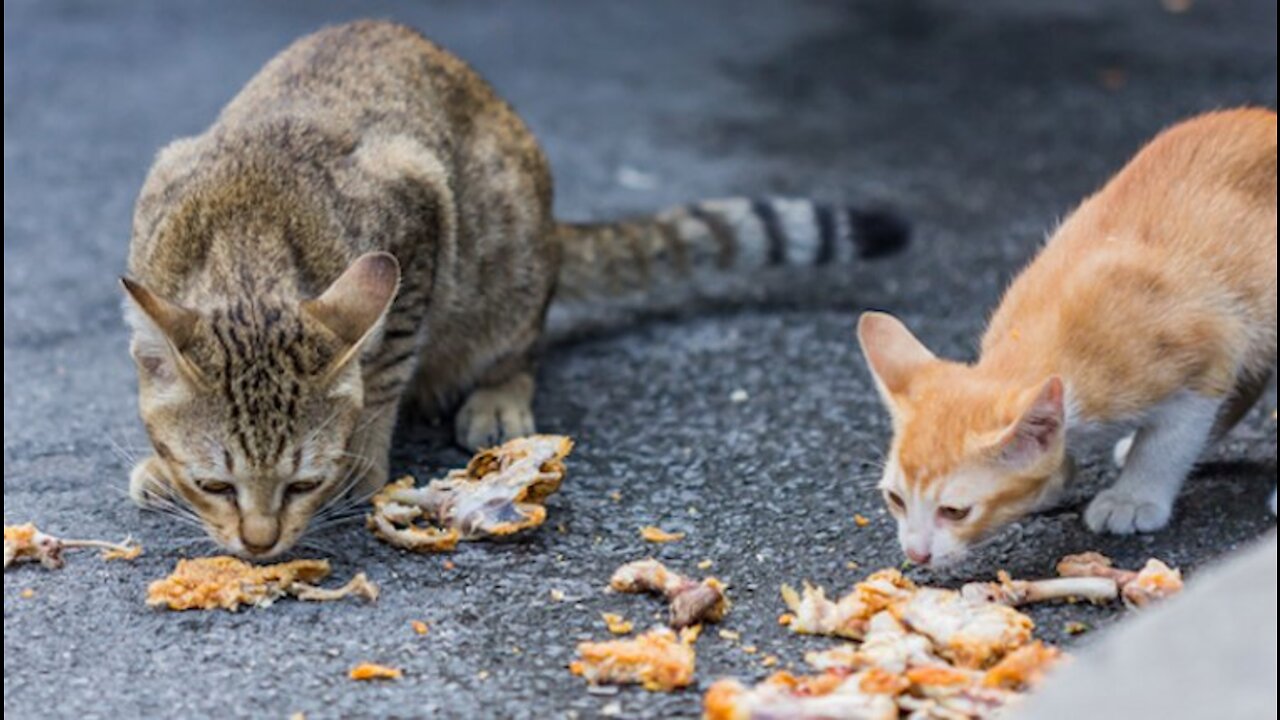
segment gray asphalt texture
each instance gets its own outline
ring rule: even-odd
[[[614,567],[655,552],[636,535],[648,523],[690,534],[655,553],[685,571],[709,558],[737,604],[726,625],[762,651],[755,657],[711,634],[699,644],[699,690],[723,675],[758,680],[765,653],[798,665],[805,650],[827,645],[791,637],[777,625],[779,584],[809,579],[842,590],[869,570],[901,563],[891,522],[881,511],[870,480],[889,431],[852,338],[857,311],[873,307],[898,311],[939,351],[966,358],[1001,287],[1037,248],[1049,227],[1162,127],[1198,111],[1244,103],[1276,106],[1276,4],[1270,0],[1198,1],[1188,14],[1171,14],[1157,0],[813,1],[723,0],[422,2],[81,2],[29,0],[4,7],[4,517],[68,535],[141,538],[148,553],[133,566],[77,555],[62,573],[27,567],[4,574],[4,713],[12,718],[343,717],[591,718],[612,710],[627,718],[695,717],[701,694],[595,696],[566,671],[578,640],[605,636],[598,613],[614,610],[646,625],[661,606],[650,599],[607,596],[601,591]],[[602,218],[707,196],[781,194],[892,205],[917,224],[917,244],[901,258],[860,268],[759,274],[659,312],[562,313],[542,370],[537,410],[543,430],[571,434],[580,443],[546,529],[508,544],[468,546],[450,560],[403,555],[352,526],[318,538],[332,550],[338,579],[364,569],[385,588],[377,606],[281,604],[268,611],[177,615],[144,608],[144,589],[184,555],[208,553],[190,529],[132,508],[123,495],[130,458],[144,451],[115,278],[123,269],[133,200],[155,150],[171,138],[200,131],[260,64],[296,37],[325,24],[362,16],[393,18],[415,25],[474,64],[528,119],[553,159],[564,218]],[[1091,537],[1079,519],[1086,498],[1113,475],[1104,450],[1087,455],[1082,479],[1062,509],[1023,522],[963,569],[919,580],[950,583],[994,574],[1043,575],[1063,553],[1099,548],[1132,565],[1154,554],[1191,571],[1275,528],[1264,506],[1276,478],[1274,393],[1237,434],[1213,452],[1186,491],[1171,529],[1149,538]],[[397,468],[425,478],[464,460],[441,429],[409,425],[397,447]],[[1065,607],[1034,610],[1047,639],[1088,644],[1125,613],[1114,608]],[[395,665],[408,673],[398,684],[355,686],[344,673],[364,660]],[[1065,639],[1062,625],[1078,619],[1098,629],[1082,639]],[[409,632],[414,619],[431,623],[425,640]],[[871,527],[855,528],[854,512],[871,517]]]

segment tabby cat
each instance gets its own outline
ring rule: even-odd
[[[269,63],[202,136],[176,141],[159,154],[137,204],[128,276],[126,310],[140,382],[140,412],[155,452],[132,472],[131,491],[136,501],[193,510],[214,539],[229,550],[255,558],[273,557],[296,545],[315,516],[346,497],[364,497],[387,481],[389,447],[401,405],[409,396],[430,414],[455,413],[458,443],[474,449],[533,432],[534,354],[549,304],[558,292],[582,294],[639,287],[664,272],[679,273],[707,264],[718,267],[847,261],[892,252],[906,239],[895,217],[788,200],[702,202],[648,219],[600,225],[559,225],[552,216],[552,181],[545,155],[518,116],[464,63],[404,26],[360,21],[305,37]]]

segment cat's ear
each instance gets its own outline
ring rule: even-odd
[[[195,336],[199,315],[156,294],[140,284],[127,278],[121,278],[121,284],[126,294],[126,320],[134,332],[131,351],[140,369],[149,379],[161,382],[175,380],[181,373],[198,382],[202,382],[199,370],[184,357]]]
[[[1061,377],[1053,377],[1040,386],[1032,389],[1022,396],[1020,417],[1008,428],[999,434],[992,448],[1001,463],[1012,468],[1023,469],[1035,466],[1059,446],[1065,437],[1067,416],[1065,383]]]
[[[901,321],[888,314],[873,312],[868,312],[861,317],[858,330],[859,341],[882,397],[891,410],[896,410],[900,397],[906,393],[912,381],[921,369],[937,361],[937,357],[921,343]]]
[[[358,258],[320,297],[302,303],[302,310],[330,331],[344,344],[345,349],[335,364],[335,368],[345,366],[359,351],[364,342],[377,328],[389,310],[399,290],[400,278],[400,267],[395,257],[387,253],[371,253]]]

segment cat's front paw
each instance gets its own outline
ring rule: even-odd
[[[1154,532],[1164,528],[1172,517],[1172,502],[1132,492],[1128,489],[1112,488],[1101,493],[1091,502],[1085,514],[1086,525],[1094,532],[1124,535]]]
[[[508,392],[503,388],[479,389],[470,396],[457,415],[455,429],[457,443],[472,452],[498,446],[512,439],[526,437],[536,432],[535,420],[529,400],[524,394]]]
[[[152,457],[138,463],[131,472],[129,488],[129,494],[134,503],[143,508],[153,508],[162,503],[172,494],[161,462],[158,458]]]

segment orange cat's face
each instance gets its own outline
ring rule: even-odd
[[[918,564],[944,566],[963,560],[971,549],[1002,527],[1043,505],[1061,488],[1067,473],[1065,438],[1066,414],[1064,383],[1058,378],[1047,379],[1032,386],[1012,386],[1004,379],[985,378],[969,366],[939,360],[914,338],[902,323],[886,315],[868,314],[863,318],[858,335],[885,403],[893,418],[895,435],[881,484],[885,502],[898,523],[900,541],[908,557]]]

